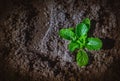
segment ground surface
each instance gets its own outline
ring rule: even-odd
[[[120,75],[120,46],[119,41],[120,43],[120,17],[119,19],[120,11],[120,1],[118,0],[66,0],[37,0],[33,1],[27,0],[11,0],[13,1],[5,0],[1,0],[0,3],[0,81],[120,81],[119,77]],[[61,28],[73,27],[83,19],[87,17],[91,18],[92,23],[91,28],[89,36],[100,37],[103,42],[103,48],[99,51],[90,51],[89,54],[90,61],[87,66],[82,68],[78,67],[75,61],[75,53],[71,54],[67,48],[67,43],[69,42],[64,40],[59,37],[58,32]]]

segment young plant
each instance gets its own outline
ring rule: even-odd
[[[85,50],[85,49],[92,50],[100,50],[102,47],[102,42],[99,38],[89,37],[88,36],[88,32],[90,29],[90,20],[89,18],[85,18],[81,23],[77,24],[76,28],[68,28],[64,29],[66,28],[60,30],[59,33],[60,36],[65,39],[70,40],[70,43],[68,45],[68,49],[72,52],[76,50],[78,51],[78,52],[76,56],[76,61],[79,66],[85,66],[87,65],[89,60],[88,55]]]

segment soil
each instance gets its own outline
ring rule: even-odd
[[[0,81],[120,81],[119,77],[120,75],[120,46],[120,17],[119,19],[120,11],[120,1],[118,0],[61,0],[6,0],[1,0],[0,3]],[[75,53],[71,53],[67,48],[68,41],[64,40],[59,37],[58,33],[61,28],[74,27],[78,23],[82,21],[82,20],[87,17],[91,19],[91,28],[89,36],[98,37],[103,41],[103,48],[99,51],[89,51],[89,56],[90,60],[88,65],[84,67],[80,67],[76,65],[75,58]]]

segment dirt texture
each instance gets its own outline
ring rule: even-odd
[[[1,0],[0,3],[0,81],[120,81],[119,77],[120,75],[120,37],[120,1],[118,0]],[[89,59],[89,64],[84,67],[79,67],[75,61],[75,57],[76,53],[71,53],[67,48],[68,41],[64,40],[60,38],[58,33],[61,28],[75,27],[77,23],[81,22],[86,17],[91,18],[91,29],[89,33],[89,37],[100,37],[103,42],[103,48],[99,51],[88,51]]]

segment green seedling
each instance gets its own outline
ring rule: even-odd
[[[88,55],[86,51],[86,49],[91,50],[100,50],[102,47],[102,42],[99,38],[89,37],[88,38],[88,33],[90,29],[90,23],[91,25],[90,20],[89,18],[85,18],[81,23],[77,24],[75,28],[65,28],[60,30],[59,33],[60,37],[61,37],[70,41],[68,45],[68,49],[72,52],[76,51],[75,50],[79,53],[76,54],[76,61],[79,67],[80,66],[85,66],[87,65],[89,60]]]

